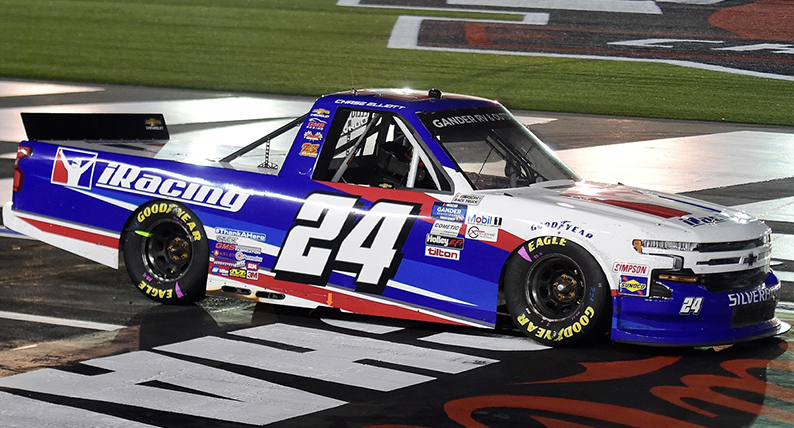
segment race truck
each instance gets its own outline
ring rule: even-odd
[[[22,114],[29,141],[20,142],[14,174],[13,199],[3,208],[3,222],[10,229],[116,269],[124,265],[135,287],[151,299],[168,304],[191,303],[209,294],[238,297],[264,303],[314,308],[322,305],[353,313],[490,328],[506,313],[521,331],[539,343],[551,346],[581,344],[609,336],[615,341],[668,346],[702,346],[733,343],[777,335],[788,327],[774,316],[780,284],[770,268],[770,228],[745,213],[703,201],[616,184],[585,182],[497,101],[430,90],[351,90],[321,97],[304,116],[280,122],[257,141],[220,141],[212,146],[171,139],[162,114]]]

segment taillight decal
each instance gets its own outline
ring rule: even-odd
[[[13,179],[13,193],[17,193],[21,191],[24,177],[24,174],[19,167],[21,159],[32,156],[33,151],[32,147],[28,146],[21,145],[18,146],[17,155],[15,163]]]

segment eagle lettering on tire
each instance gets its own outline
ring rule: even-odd
[[[161,303],[174,304],[189,303],[205,297],[207,275],[209,260],[209,246],[203,226],[194,213],[182,204],[166,201],[152,201],[143,205],[136,210],[128,227],[124,230],[122,242],[125,262],[128,274],[139,290],[148,297]]]
[[[528,241],[509,259],[504,275],[504,292],[508,310],[515,323],[526,335],[543,344],[551,346],[566,346],[594,341],[608,333],[611,319],[611,297],[605,276],[596,260],[581,246],[558,236],[542,236]]]

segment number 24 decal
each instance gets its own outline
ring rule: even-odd
[[[419,210],[420,205],[384,200],[376,201],[367,211],[360,208],[359,198],[325,193],[313,193],[308,196],[295,217],[295,224],[288,232],[273,269],[278,279],[322,285],[326,285],[333,270],[355,273],[356,291],[382,294],[388,280],[394,276],[402,259],[401,249]]]
[[[686,297],[683,302],[682,306],[679,312],[682,315],[694,314],[695,315],[699,314],[702,307],[703,297]]]

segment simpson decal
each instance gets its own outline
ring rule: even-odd
[[[648,266],[644,265],[635,264],[629,263],[615,262],[613,266],[613,272],[617,273],[624,274],[640,275],[649,276],[650,270]]]

